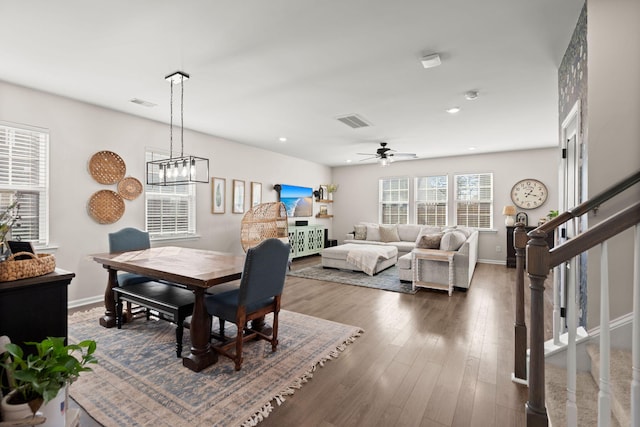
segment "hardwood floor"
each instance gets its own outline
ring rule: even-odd
[[[417,294],[411,295],[287,276],[283,300],[284,309],[361,327],[366,331],[336,359],[328,362],[316,371],[313,378],[259,424],[263,427],[277,426],[524,426],[524,405],[527,399],[527,388],[512,382],[514,303],[513,287],[515,270],[498,265],[478,264],[468,292],[455,291],[451,298],[443,291],[419,290]],[[293,261],[293,269],[319,262],[319,256]],[[84,415],[82,426],[98,425]]]

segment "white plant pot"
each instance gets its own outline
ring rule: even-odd
[[[44,427],[65,427],[66,423],[67,401],[67,386],[59,391],[57,396],[42,406],[39,411],[46,419],[45,423],[40,426]]]
[[[66,423],[67,399],[67,386],[59,391],[58,395],[46,404],[41,406],[37,414],[46,417],[46,421],[40,426],[47,427],[65,427]],[[31,410],[27,403],[19,404],[16,405],[7,403],[8,399],[16,392],[11,392],[4,397],[0,403],[0,408],[2,412],[2,420],[7,421],[13,421],[20,420],[33,415]]]
[[[7,421],[11,421],[20,420],[33,415],[32,411],[27,403],[17,404],[11,404],[7,403],[10,397],[14,395],[16,391],[12,391],[2,398],[0,405],[0,409],[2,413],[2,420]]]

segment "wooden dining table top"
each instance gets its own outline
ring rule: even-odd
[[[165,280],[191,287],[207,288],[234,280],[239,279],[243,269],[245,257],[222,252],[182,247],[166,246],[142,250],[117,253],[106,253],[92,255],[93,259],[104,266],[117,270],[139,274],[158,280]]]

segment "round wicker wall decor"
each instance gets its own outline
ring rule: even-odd
[[[88,203],[88,212],[90,216],[100,224],[110,224],[119,220],[123,215],[125,207],[124,201],[121,195],[111,190],[100,190],[92,195]]]
[[[124,177],[118,184],[118,192],[124,199],[129,200],[134,200],[142,193],[143,187],[140,181],[133,177]]]
[[[126,165],[122,158],[116,153],[109,151],[99,151],[92,156],[89,162],[89,170],[92,177],[98,182],[102,184],[116,184],[124,177],[126,170]]]

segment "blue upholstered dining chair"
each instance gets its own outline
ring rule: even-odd
[[[182,349],[183,327],[185,318],[192,313],[195,298],[192,292],[177,285],[132,273],[119,272],[117,278],[119,287],[114,289],[114,297],[116,301],[116,324],[119,329],[122,325],[122,300],[127,301],[127,320],[131,321],[133,317],[131,306],[132,301],[141,306],[145,315],[149,320],[151,309],[157,311],[159,318],[176,323],[176,357],[181,357]],[[109,234],[109,249],[111,253],[141,250],[150,248],[149,233],[132,227],[128,227]],[[136,314],[142,312],[138,310]]]
[[[240,370],[243,361],[242,354],[243,342],[257,337],[269,341],[275,353],[278,342],[278,317],[290,251],[290,245],[276,238],[270,238],[247,250],[245,262],[239,288],[222,293],[205,296],[205,302],[209,315],[218,317],[220,325],[220,337],[223,343],[214,347],[218,352],[234,361],[236,371]],[[273,313],[272,336],[266,335],[262,332],[248,327],[248,321],[264,316],[269,313]],[[227,341],[224,335],[224,327],[225,321],[233,322],[236,326],[238,331],[235,340]],[[235,345],[235,353],[229,352]]]

